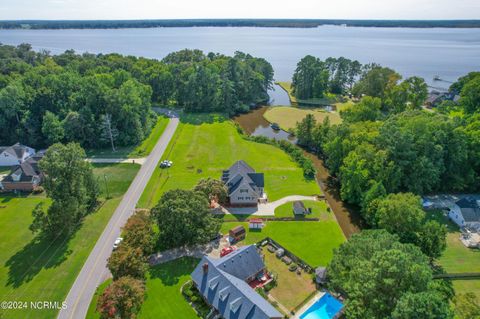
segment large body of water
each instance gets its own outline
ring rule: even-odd
[[[322,58],[342,56],[365,63],[373,62],[393,68],[405,77],[415,75],[423,77],[430,85],[444,87],[449,85],[445,82],[433,82],[433,77],[437,75],[450,82],[471,71],[480,69],[480,29],[446,29],[442,28],[428,29],[398,28],[364,28],[329,26],[322,27],[307,29],[283,28],[217,27],[129,29],[94,29],[38,30],[0,30],[0,42],[6,44],[31,43],[34,49],[46,49],[53,53],[60,53],[68,49],[73,49],[78,52],[105,53],[117,52],[122,54],[148,57],[161,59],[170,52],[186,48],[223,53],[230,55],[237,51],[242,51],[268,60],[274,67],[276,80],[285,81],[290,79],[297,63],[303,56],[310,54]]]

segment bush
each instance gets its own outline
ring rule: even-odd
[[[263,289],[267,292],[276,287],[277,285],[277,280],[274,278],[272,278],[272,280],[270,282],[263,286]]]

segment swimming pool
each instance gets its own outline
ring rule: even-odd
[[[330,319],[335,317],[343,307],[343,304],[337,300],[331,295],[329,293],[325,293],[323,296],[304,312],[300,317],[300,319]]]

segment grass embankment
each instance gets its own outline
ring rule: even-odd
[[[223,170],[229,168],[235,161],[243,159],[257,171],[265,173],[265,190],[271,202],[289,195],[312,195],[320,193],[320,189],[314,180],[308,180],[304,178],[302,169],[284,152],[277,147],[245,140],[238,132],[233,122],[218,116],[211,118],[196,122],[194,118],[183,119],[167,149],[163,158],[173,161],[173,166],[169,169],[156,169],[139,201],[138,206],[144,208],[149,208],[155,205],[166,190],[177,188],[190,189],[202,178],[220,178]]]
[[[308,114],[312,114],[315,118],[318,123],[322,123],[325,118],[329,118],[331,124],[337,124],[341,123],[341,118],[337,112],[328,112],[321,108],[307,109],[298,108],[285,106],[280,106],[278,107],[272,107],[267,110],[264,115],[264,118],[271,123],[277,123],[283,130],[287,130],[295,128],[297,123],[302,121]]]
[[[163,116],[158,116],[156,125],[153,128],[148,137],[143,140],[139,145],[135,146],[121,147],[117,148],[115,152],[112,151],[111,148],[107,148],[98,150],[91,150],[87,151],[87,156],[94,158],[137,158],[144,157],[149,155],[168,124],[169,119]]]
[[[25,301],[57,301],[61,304],[65,298],[78,273],[121,199],[121,195],[125,192],[139,168],[136,164],[110,164],[99,166],[95,165],[94,174],[103,178],[103,174],[107,174],[107,180],[110,193],[113,198],[103,201],[102,206],[95,212],[86,217],[80,229],[68,240],[61,238],[54,241],[35,237],[28,228],[32,221],[32,210],[40,201],[48,204],[49,200],[42,196],[15,197],[7,195],[0,195],[0,261],[0,300]],[[40,310],[26,309],[2,311],[6,318],[54,318],[58,310]],[[102,197],[106,193],[102,189]]]
[[[198,263],[199,259],[185,257],[160,265],[151,268],[147,274],[146,287],[146,297],[141,309],[137,317],[139,319],[173,318],[192,319],[197,319],[199,318],[180,292],[181,286],[191,279],[190,275]],[[100,285],[95,296],[90,305],[86,319],[96,319],[100,318],[99,314],[95,312],[98,297],[108,285],[110,280]]]

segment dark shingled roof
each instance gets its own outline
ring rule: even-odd
[[[215,259],[207,256],[204,257],[192,273],[192,278],[200,292],[209,303],[219,311],[223,318],[228,319],[259,319],[280,318],[284,317],[277,310],[245,282],[245,279],[256,274],[264,268],[263,262],[254,245],[242,247],[235,251],[219,259]]]
[[[474,199],[466,197],[467,198],[463,198],[456,202],[460,209],[465,222],[480,222],[480,208],[478,204]]]
[[[3,181],[8,182],[17,182],[12,179],[12,175],[20,175],[21,176],[19,181],[18,182],[28,182],[32,181],[32,179],[40,174],[37,167],[36,167],[28,162],[27,162],[22,163],[22,164],[14,166],[10,174],[3,179]]]
[[[244,160],[239,160],[232,165],[228,170],[223,171],[222,177],[222,181],[227,185],[229,194],[233,193],[242,183],[246,183],[256,191],[257,187],[264,188],[264,173],[256,173]]]

